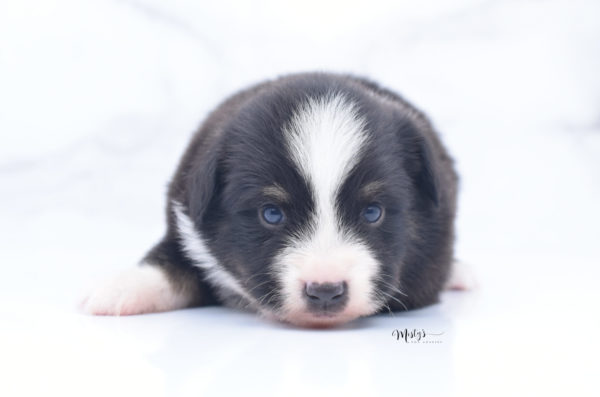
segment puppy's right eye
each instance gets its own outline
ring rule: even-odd
[[[382,207],[377,204],[373,203],[369,205],[363,210],[363,218],[369,223],[376,223],[381,217],[383,213],[383,211]]]
[[[274,225],[280,224],[284,218],[283,211],[278,207],[274,205],[268,205],[262,208],[261,213],[262,218],[267,224]]]

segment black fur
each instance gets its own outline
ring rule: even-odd
[[[194,265],[184,253],[178,237],[172,205],[174,201],[182,204],[204,238],[213,256],[257,299],[273,292],[263,303],[265,308],[276,309],[281,304],[277,282],[268,270],[273,258],[285,245],[287,236],[301,234],[310,226],[307,222],[314,209],[314,194],[293,165],[286,150],[282,130],[300,103],[310,97],[321,97],[333,92],[340,92],[357,104],[360,114],[366,118],[369,138],[359,161],[343,185],[337,198],[337,209],[345,227],[352,230],[366,242],[383,266],[376,285],[377,290],[391,295],[386,305],[393,310],[412,309],[436,302],[448,276],[453,254],[453,226],[456,204],[457,178],[452,161],[426,117],[399,96],[371,82],[351,76],[315,73],[294,75],[263,83],[241,92],[230,98],[213,112],[194,136],[170,184],[167,209],[168,231],[163,240],[147,254],[145,261],[165,269],[174,287],[193,297],[194,306],[221,303],[246,306],[248,302],[231,291],[225,291],[206,281],[202,269]],[[268,226],[258,222],[258,210],[269,203],[262,193],[262,187],[279,184],[293,199],[281,204],[288,220],[281,226]],[[358,215],[365,206],[373,202],[380,203],[386,210],[382,222],[376,225],[364,224]],[[365,185],[374,181],[384,181],[382,187],[364,197],[360,191]],[[398,295],[392,287],[398,287],[407,295]]]

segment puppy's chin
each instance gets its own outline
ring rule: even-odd
[[[368,314],[362,314],[350,311],[345,311],[333,314],[316,314],[306,311],[290,312],[279,320],[299,327],[320,329],[337,327]]]

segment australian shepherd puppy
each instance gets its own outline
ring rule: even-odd
[[[456,208],[457,179],[452,160],[426,116],[398,95],[364,79],[346,75],[315,73],[293,75],[262,83],[233,95],[212,112],[192,139],[169,186],[167,205],[167,232],[161,241],[148,252],[139,265],[92,292],[84,303],[84,311],[100,315],[127,315],[172,310],[193,306],[221,304],[251,310],[271,318],[302,326],[331,326],[380,312],[409,310],[434,303],[449,280],[453,256],[453,226]]]

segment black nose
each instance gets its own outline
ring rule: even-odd
[[[305,288],[305,297],[311,311],[320,312],[333,312],[340,311],[345,306],[348,296],[346,282],[340,281],[341,282],[329,283],[323,283],[307,282]]]

